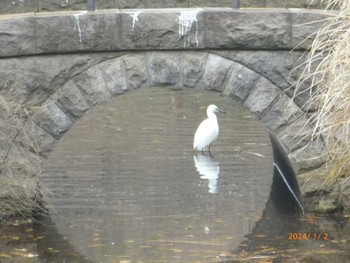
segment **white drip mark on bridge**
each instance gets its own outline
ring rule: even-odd
[[[139,14],[143,12],[144,11],[136,11],[134,12],[125,12],[128,14],[133,18],[132,31],[134,31],[134,28],[137,21],[138,23],[138,18]]]
[[[202,10],[200,9],[196,9],[198,10],[181,11],[179,17],[179,32],[178,32],[180,37],[183,37],[184,45],[184,47],[189,47],[190,43],[190,31],[193,25],[194,22],[196,27],[195,32],[195,39],[197,48],[199,46],[198,35],[198,25],[197,14]]]
[[[80,12],[82,13],[74,14],[75,20],[75,25],[74,30],[77,30],[79,35],[79,41],[81,49],[83,48],[82,36],[82,32],[80,24],[80,16],[86,12]]]

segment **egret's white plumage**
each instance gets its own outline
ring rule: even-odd
[[[198,127],[195,134],[194,139],[193,148],[202,151],[207,147],[210,152],[210,147],[215,140],[217,139],[219,132],[219,128],[217,118],[215,114],[217,112],[224,112],[221,110],[215,105],[209,105],[207,109],[207,114],[208,118],[202,121]]]

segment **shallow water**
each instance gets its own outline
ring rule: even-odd
[[[192,90],[171,90],[164,88],[141,89],[115,98],[89,112],[73,126],[58,144],[43,167],[42,189],[49,208],[49,213],[33,223],[28,222],[0,226],[2,234],[0,241],[5,249],[0,251],[0,261],[22,260],[28,262],[227,262],[234,259],[247,262],[271,262],[276,259],[285,262],[294,262],[306,259],[319,260],[310,262],[345,262],[349,252],[346,245],[350,231],[347,218],[329,218],[301,216],[286,202],[285,194],[273,178],[273,159],[270,140],[267,131],[253,115],[215,93]],[[212,157],[192,150],[193,135],[200,121],[204,118],[207,105],[213,103],[226,110],[228,114],[219,114],[220,134],[218,140],[212,147]],[[309,240],[289,240],[289,233],[311,233]],[[315,233],[328,234],[329,240],[313,239]]]
[[[173,90],[156,88],[132,92],[98,107],[77,123],[62,140],[51,155],[44,169],[44,185],[52,194],[46,195],[56,226],[65,237],[73,243],[77,251],[92,260],[110,262],[116,259],[152,261],[191,262],[214,259],[221,251],[230,251],[239,244],[261,216],[269,195],[272,179],[272,155],[268,134],[264,127],[248,112],[232,105],[216,93],[205,93],[193,90]],[[226,110],[227,114],[218,116],[221,128],[219,140],[212,147],[213,157],[196,152],[192,149],[194,131],[206,114],[206,106],[212,102]]]

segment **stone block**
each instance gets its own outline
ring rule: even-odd
[[[276,136],[283,147],[286,153],[288,154],[295,151],[295,150],[300,149],[306,145],[311,141],[313,141],[312,134],[312,128],[307,118],[303,115],[297,119],[293,122],[288,125],[285,129],[283,129],[276,134]]]
[[[294,9],[290,9],[291,16],[292,30],[292,38],[291,42],[292,48],[299,49],[309,49],[313,42],[318,31],[324,23],[327,23],[327,20],[330,16],[329,10],[327,13],[323,10],[316,10]]]
[[[169,49],[192,48],[199,48],[204,46],[204,37],[205,33],[204,28],[204,16],[202,11],[197,9],[189,9],[181,11],[177,9],[165,9],[161,10],[123,11],[122,16],[122,31],[123,47],[126,49]]]
[[[184,52],[183,55],[182,77],[184,86],[193,87],[195,87],[204,74],[206,64],[208,55],[207,53],[188,52]]]
[[[34,16],[31,14],[23,14],[14,16],[6,15],[0,16],[0,47],[1,45],[0,53],[0,57],[13,56],[26,55],[35,53],[34,25]]]
[[[153,86],[161,85],[178,86],[182,85],[180,75],[181,77],[181,70],[182,54],[177,52],[154,52],[149,55],[148,61],[148,70],[150,82],[150,85],[155,85]]]
[[[123,93],[127,90],[126,75],[124,67],[124,62],[122,58],[115,58],[117,59],[113,59],[105,61],[97,65],[97,66],[101,73],[104,82],[103,83],[113,96],[118,95]]]
[[[304,113],[287,95],[283,94],[275,104],[267,111],[265,115],[262,119],[263,123],[271,130],[275,132],[279,129],[293,121]]]
[[[74,84],[79,88],[82,94],[85,98],[90,107],[103,103],[111,98],[111,93],[104,84],[104,80],[100,70],[98,66],[94,66],[89,69],[74,77],[73,80]]]
[[[208,57],[206,65],[204,74],[199,84],[199,88],[209,90],[223,91],[226,83],[228,80],[233,66],[233,62],[229,60],[216,55],[210,54]]]
[[[121,16],[119,12],[115,10],[111,11],[89,12],[69,12],[40,14],[36,16],[36,21],[35,25],[36,29],[36,49],[37,53],[54,53],[78,51],[98,51],[117,50],[121,48],[120,33]]]
[[[13,100],[19,103],[22,103],[29,107],[34,106],[34,107],[39,106],[52,94],[66,83],[74,76],[80,73],[93,65],[106,58],[106,54],[96,53],[98,54],[71,54],[55,56],[28,56],[4,59],[1,60],[0,67],[0,78],[2,82],[0,86],[0,93]]]
[[[238,99],[238,101],[244,101],[248,96],[252,88],[256,85],[257,81],[261,78],[261,75],[238,63],[233,63],[232,72],[229,80],[226,86],[224,91],[224,95],[236,99]]]
[[[219,48],[242,49],[285,49],[290,47],[290,33],[289,12],[286,10],[250,10],[210,9],[205,12],[206,30],[206,47],[218,49]]]
[[[270,81],[263,77],[261,77],[256,83],[256,84],[254,88],[250,93],[244,104],[245,107],[249,110],[254,113],[260,118],[262,115],[270,106],[276,99],[280,94],[280,90],[272,83]]]
[[[139,54],[135,53],[137,54],[123,56],[123,57],[127,79],[127,84],[128,90],[131,90],[146,86],[147,86],[148,76],[148,74],[146,64],[146,58],[145,54]]]
[[[295,83],[300,76],[300,70],[302,67],[295,68],[305,61],[305,51],[292,51],[294,52],[278,50],[234,50],[216,50],[211,52],[237,62],[252,70],[268,79],[282,90],[287,92],[291,96],[293,95],[293,91],[290,86]]]
[[[73,125],[73,121],[56,105],[54,101],[53,102],[50,98],[45,101],[44,105],[34,114],[32,118],[35,123],[55,138],[58,139]]]
[[[33,144],[35,146],[30,149],[32,152],[37,153],[42,157],[46,158],[53,149],[55,144],[58,141],[54,137],[49,134],[30,120],[28,120],[24,126],[25,132],[29,139]]]
[[[291,162],[296,173],[301,173],[315,169],[323,165],[327,160],[324,149],[324,145],[322,141],[320,139],[316,139],[318,140],[311,141],[303,147],[294,151],[288,155]]]
[[[90,108],[88,104],[78,88],[76,86],[72,80],[70,80],[63,86],[54,93],[51,97],[52,100],[55,101],[58,106],[68,115],[72,118],[74,119],[79,118]]]
[[[1,0],[0,3],[0,13],[2,14],[15,13],[22,13],[35,12],[37,11],[36,4],[36,0],[25,0],[27,1],[19,0]]]

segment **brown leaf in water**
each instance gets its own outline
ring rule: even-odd
[[[92,244],[88,245],[89,248],[94,247],[103,247],[107,245],[100,243],[97,244]]]
[[[56,253],[60,252],[60,251],[50,247],[46,249],[48,250],[48,251],[52,253]]]

